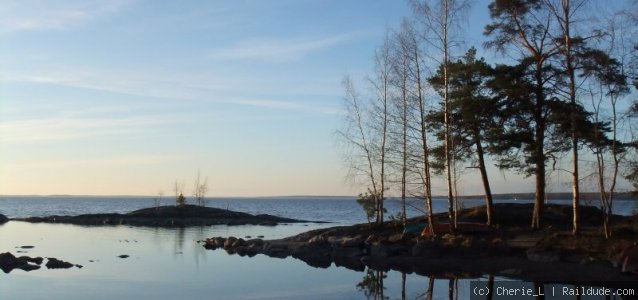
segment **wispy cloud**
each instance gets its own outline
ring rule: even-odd
[[[261,99],[253,99],[249,100],[233,100],[229,101],[230,103],[266,108],[284,110],[291,110],[309,112],[313,113],[328,114],[341,114],[343,110],[326,106],[314,105],[303,103],[288,101],[267,100]]]
[[[44,67],[40,70],[26,71],[17,70],[13,71],[0,71],[0,82],[20,82],[50,84],[78,88],[88,89],[146,97],[167,98],[194,99],[194,89],[187,87],[194,78],[181,78],[178,76],[164,76],[148,72],[144,73],[138,73],[132,70],[124,71],[111,71],[107,70],[95,71],[87,70],[79,68],[61,67]],[[212,84],[208,87],[215,87]]]
[[[9,0],[3,1],[0,5],[0,32],[28,31],[33,30],[57,30],[64,29],[82,24],[104,15],[118,10],[128,4],[129,0],[93,0],[71,1],[51,1],[35,0],[33,1]]]
[[[302,58],[312,52],[331,47],[341,43],[348,42],[357,36],[354,34],[342,34],[337,36],[314,38],[269,39],[259,38],[247,39],[228,47],[216,49],[211,52],[211,57],[215,59],[230,60],[244,60],[246,59],[278,62],[296,60]]]
[[[42,169],[65,168],[75,168],[79,167],[86,168],[92,168],[107,167],[109,168],[123,166],[129,167],[135,165],[156,165],[174,161],[184,160],[189,157],[185,155],[159,154],[127,154],[129,155],[113,156],[109,156],[86,159],[78,159],[68,160],[64,159],[60,160],[41,160],[34,162],[19,162],[19,168],[35,168]]]
[[[166,118],[148,117],[106,118],[76,118],[50,117],[52,118],[17,120],[0,122],[0,144],[14,144],[53,141],[79,139],[93,136],[112,135],[120,135],[152,126],[162,122],[166,122]]]
[[[240,75],[232,75],[222,76],[215,74],[166,74],[146,72],[103,70],[100,72],[78,69],[51,67],[46,67],[42,70],[26,71],[20,70],[10,71],[0,71],[0,84],[4,83],[20,82],[57,85],[78,88],[88,89],[146,97],[204,101],[240,105],[323,114],[340,114],[341,110],[326,104],[314,104],[303,101],[285,101],[273,99],[252,98],[243,94],[246,82],[251,82],[253,88],[268,94],[280,93],[288,98],[292,96],[301,98],[309,94],[333,97],[339,99],[338,95],[333,95],[329,92],[332,86],[330,82],[323,78],[291,79],[285,79],[271,80],[267,78],[253,78]],[[218,96],[221,92],[225,96]]]

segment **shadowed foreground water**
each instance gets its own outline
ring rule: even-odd
[[[300,224],[273,227],[255,226],[215,226],[211,227],[163,229],[121,226],[103,227],[86,227],[62,224],[35,224],[12,221],[0,227],[0,252],[27,251],[19,255],[54,257],[84,266],[79,268],[49,270],[44,268],[30,272],[15,269],[9,274],[0,273],[0,299],[238,299],[429,299],[428,290],[434,299],[470,299],[470,281],[477,280],[485,281],[487,277],[454,279],[446,278],[433,279],[415,274],[402,274],[396,271],[382,272],[370,269],[360,272],[334,266],[324,269],[313,268],[294,258],[280,259],[258,255],[252,258],[228,255],[225,251],[207,251],[195,241],[211,236],[230,236],[263,235],[267,238],[276,238],[327,225],[307,226]],[[34,249],[19,249],[20,246],[34,246]],[[117,257],[123,254],[131,256],[125,259]]]
[[[227,254],[223,251],[208,251],[195,242],[206,237],[218,235],[263,235],[267,238],[276,238],[307,230],[307,225],[288,225],[275,227],[249,226],[164,229],[134,228],[125,226],[103,227],[87,227],[57,224],[33,224],[13,221],[0,227],[0,252],[10,251],[16,254],[16,247],[28,245],[35,247],[23,255],[54,257],[85,266],[81,268],[49,270],[45,268],[30,272],[15,270],[8,274],[0,274],[0,295],[5,299],[297,299],[365,299],[367,294],[374,293],[375,287],[365,288],[370,282],[363,280],[369,274],[332,266],[326,269],[315,269],[296,259],[276,259],[260,255],[250,258]],[[411,299],[422,297],[426,291],[428,278],[416,275],[406,275],[406,298]],[[397,272],[386,272],[383,281],[383,293],[392,299],[401,298],[402,276]],[[447,296],[447,280],[437,280],[436,285],[442,286],[438,289]],[[125,259],[116,257],[122,254],[131,255]],[[460,286],[469,284],[463,279]]]
[[[35,224],[13,221],[0,226],[0,252],[11,252],[18,255],[53,257],[85,266],[81,268],[49,270],[45,268],[30,272],[15,270],[8,274],[0,273],[0,299],[272,299],[426,299],[431,286],[432,299],[469,299],[471,279],[432,279],[415,274],[402,274],[396,271],[382,272],[371,270],[360,272],[333,266],[326,269],[313,268],[296,259],[279,259],[258,255],[252,258],[228,255],[225,251],[208,251],[195,241],[215,236],[262,236],[266,239],[282,238],[312,229],[364,221],[361,210],[352,199],[335,199],[322,202],[305,199],[289,199],[237,199],[221,200],[211,205],[256,213],[269,213],[283,216],[337,222],[332,224],[297,224],[274,226],[222,226],[179,228],[154,228],[119,226],[88,227],[60,224]],[[91,199],[55,197],[5,197],[0,199],[0,212],[11,216],[34,215],[56,212],[75,214],[92,212],[127,211],[153,204],[150,198]],[[635,210],[635,202],[626,202],[624,211]],[[398,202],[388,202],[392,213],[398,211]],[[467,205],[479,205],[483,202],[478,199]],[[130,255],[127,259],[118,258],[121,254]],[[418,214],[418,210],[410,209],[409,214]],[[17,249],[27,245],[34,249]],[[436,205],[444,209],[444,201]]]

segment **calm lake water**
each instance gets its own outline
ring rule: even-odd
[[[208,251],[195,241],[215,236],[264,236],[268,239],[285,237],[312,229],[336,225],[311,223],[274,226],[217,226],[167,229],[121,226],[88,227],[62,224],[34,224],[12,221],[0,227],[0,252],[27,251],[24,255],[53,257],[85,266],[80,269],[54,270],[42,269],[30,272],[15,270],[8,274],[0,273],[0,299],[295,299],[365,299],[379,297],[379,290],[389,299],[424,299],[431,278],[414,274],[403,274],[393,271],[381,273],[371,270],[360,272],[334,266],[324,269],[311,267],[296,259],[279,259],[258,255],[252,258],[229,255],[224,251]],[[353,198],[331,198],[286,197],[282,198],[251,198],[211,199],[208,205],[253,213],[267,213],[288,217],[348,224],[365,222],[363,213]],[[111,212],[125,212],[154,205],[154,199],[146,197],[16,197],[2,196],[0,200],[0,213],[13,217]],[[450,279],[434,279],[433,284],[434,299],[448,299]],[[459,299],[469,299],[470,279],[465,278],[452,282]],[[637,208],[634,201],[619,201],[616,207],[626,215]],[[396,214],[400,209],[399,201],[388,201],[389,213]],[[464,201],[465,206],[481,205],[482,199]],[[440,211],[445,209],[445,201],[435,201],[435,208]],[[374,277],[383,277],[383,289],[373,283],[380,283]],[[420,214],[418,209],[410,208],[409,215]],[[22,250],[15,247],[32,245],[35,248]],[[423,205],[413,200],[410,205],[419,208]],[[127,259],[118,258],[123,254],[130,255]],[[172,200],[164,199],[165,204],[170,204]]]

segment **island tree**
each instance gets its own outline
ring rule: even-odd
[[[443,92],[442,96],[443,100],[444,130],[443,142],[444,146],[444,160],[446,180],[448,204],[448,216],[451,223],[455,221],[455,201],[452,175],[453,165],[453,144],[450,131],[451,123],[449,112],[449,84],[448,71],[451,55],[454,47],[458,46],[459,43],[452,38],[454,31],[459,28],[468,7],[468,2],[461,0],[435,0],[425,1],[413,0],[412,2],[415,13],[423,25],[423,40],[438,53],[430,53],[431,58],[441,64],[443,69]]]
[[[368,214],[367,202],[374,203],[375,224],[380,227],[383,223],[383,214],[385,210],[383,204],[385,184],[386,154],[386,146],[389,99],[388,88],[383,86],[390,82],[384,82],[374,86],[378,94],[365,100],[360,95],[349,76],[345,76],[342,82],[345,92],[344,102],[345,106],[344,123],[344,128],[336,132],[344,148],[344,157],[349,168],[349,177],[358,182],[362,183],[367,192],[360,194],[360,200],[367,205],[363,207]],[[383,70],[389,71],[389,65],[381,69]],[[380,75],[383,80],[390,80],[384,77]],[[375,78],[369,81],[374,82]]]
[[[486,200],[487,224],[492,225],[492,195],[485,160],[486,152],[484,144],[489,143],[489,138],[497,125],[496,120],[498,108],[487,86],[493,72],[491,67],[482,59],[476,59],[476,48],[470,48],[462,59],[448,64],[449,98],[450,98],[448,112],[454,122],[451,126],[451,134],[454,141],[456,152],[456,158],[462,161],[467,160],[475,164],[480,173]],[[444,70],[441,64],[438,72],[428,80],[439,93],[444,93]],[[433,111],[432,119],[440,123],[444,122],[443,111]]]
[[[395,110],[393,118],[395,126],[394,130],[391,130],[396,144],[393,148],[398,157],[396,163],[399,175],[399,187],[402,206],[401,221],[405,226],[406,220],[406,203],[408,176],[408,159],[409,155],[408,146],[409,141],[408,134],[410,127],[409,123],[411,111],[410,75],[411,51],[411,46],[409,42],[410,36],[412,30],[410,25],[405,19],[401,26],[401,30],[394,35],[392,51],[392,63],[391,84],[397,91],[396,95],[393,99]]]
[[[375,144],[379,163],[379,181],[380,185],[376,202],[376,224],[380,227],[383,223],[385,210],[384,204],[387,179],[388,153],[388,134],[390,118],[391,100],[391,77],[392,61],[389,37],[387,33],[384,41],[375,54],[375,68],[373,77],[368,78],[375,94],[372,98],[372,114],[373,120],[378,120],[378,122],[371,122],[377,141]]]
[[[520,169],[527,175],[533,174],[535,178],[535,195],[531,226],[536,229],[540,228],[540,220],[545,199],[546,173],[546,157],[545,148],[549,101],[551,94],[548,86],[555,75],[547,61],[557,52],[549,34],[550,25],[552,21],[551,14],[543,9],[539,0],[495,0],[489,5],[490,15],[493,22],[485,27],[485,35],[492,38],[486,45],[488,49],[495,49],[501,52],[512,52],[518,54],[518,66],[512,68],[504,67],[498,68],[500,77],[496,79],[494,87],[501,90],[496,93],[508,101],[511,109],[519,105],[522,110],[512,111],[514,115],[504,136],[510,139],[504,139],[499,148],[505,159],[501,161],[500,167]],[[524,165],[508,154],[521,154],[524,158]],[[512,74],[520,77],[512,79]],[[509,83],[503,80],[515,80]],[[510,70],[516,73],[507,74]],[[523,101],[516,103],[516,99]]]
[[[401,104],[401,108],[405,107],[409,108],[405,122],[410,133],[409,142],[405,150],[409,152],[407,164],[411,166],[411,173],[417,177],[417,184],[421,187],[422,191],[415,193],[423,198],[428,225],[432,228],[433,222],[432,187],[431,168],[430,163],[429,126],[427,118],[427,106],[424,89],[424,56],[422,52],[419,34],[411,22],[404,21],[397,37],[398,54],[401,72],[405,72],[405,84],[401,84],[400,94],[403,95],[403,88],[407,88],[405,95],[409,103]]]
[[[193,193],[195,199],[198,206],[206,206],[206,202],[205,198],[206,194],[207,193],[209,188],[208,185],[208,177],[207,177],[202,180],[201,175],[202,174],[198,171],[196,179],[195,178]]]

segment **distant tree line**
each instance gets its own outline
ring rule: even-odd
[[[534,179],[535,194],[530,227],[540,229],[545,199],[548,172],[559,171],[570,175],[572,200],[572,232],[578,234],[581,185],[584,180],[594,181],[600,195],[600,205],[604,213],[603,224],[605,236],[611,235],[610,220],[614,197],[620,177],[626,177],[638,191],[638,131],[636,90],[638,86],[638,5],[633,1],[616,11],[610,12],[596,7],[601,2],[584,0],[493,0],[487,7],[491,20],[484,25],[485,49],[502,55],[506,63],[491,63],[478,56],[476,46],[463,43],[461,32],[471,2],[460,0],[410,0],[413,15],[405,19],[398,29],[389,30],[374,56],[375,69],[366,79],[371,92],[362,94],[348,75],[343,78],[345,111],[343,128],[338,130],[350,176],[365,189],[358,199],[365,206],[370,220],[380,226],[384,220],[384,200],[391,189],[402,198],[402,220],[405,221],[405,198],[413,196],[422,198],[428,222],[432,225],[432,191],[434,176],[441,176],[445,183],[449,221],[456,223],[458,190],[457,183],[462,172],[469,168],[479,171],[486,200],[486,224],[494,224],[488,160],[503,170],[514,170]],[[569,167],[563,167],[565,159],[570,161]]]

